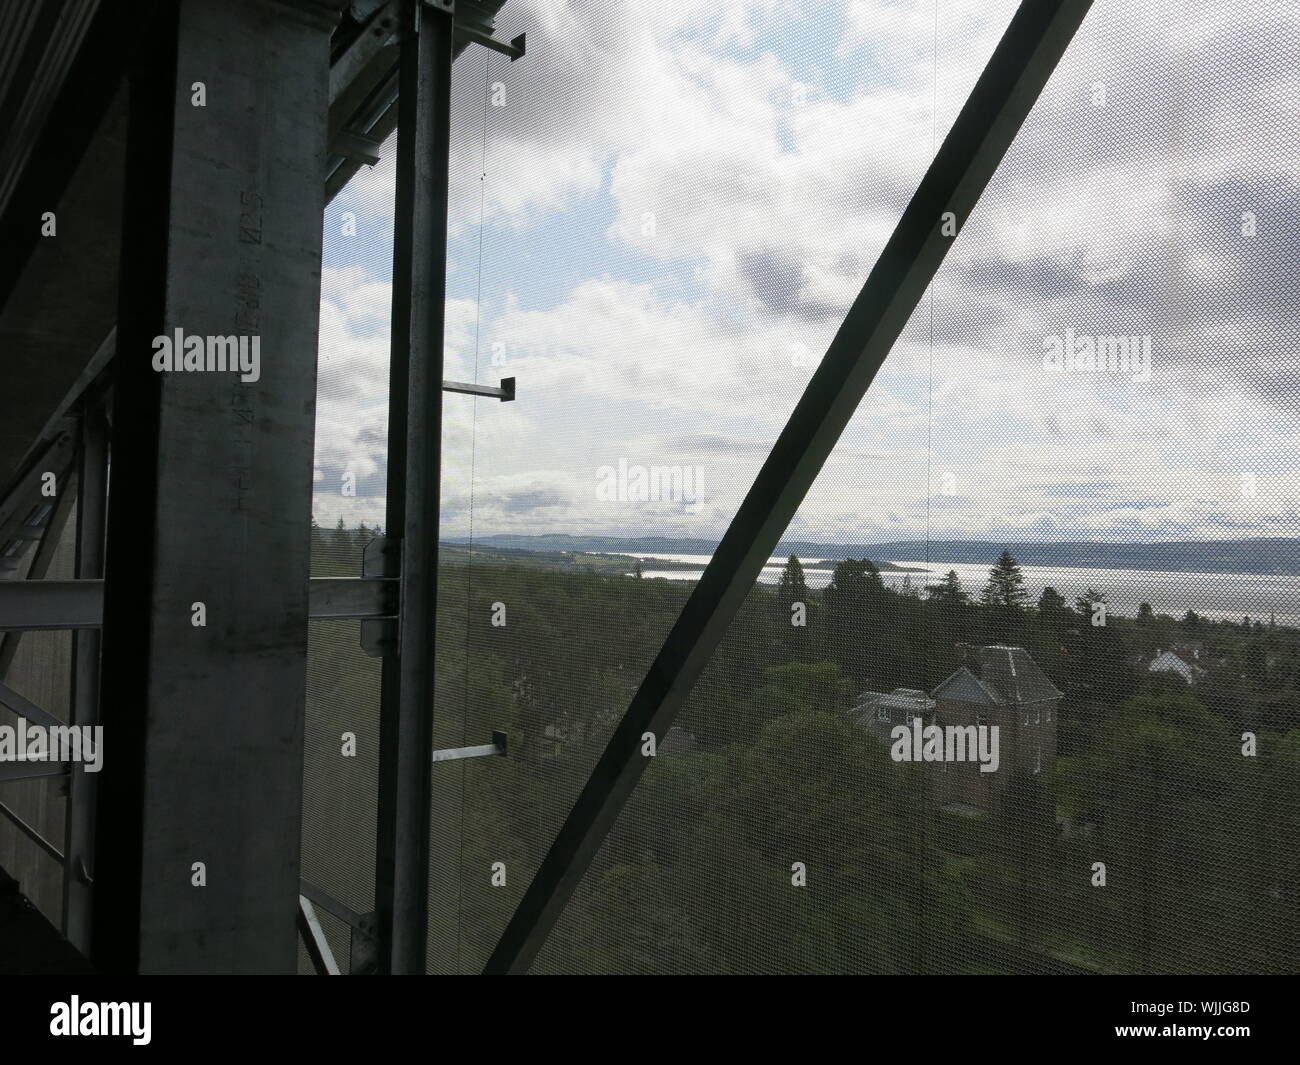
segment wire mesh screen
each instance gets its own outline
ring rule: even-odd
[[[325,210],[312,532],[312,574],[316,577],[361,577],[364,547],[382,531],[386,493],[395,137],[388,137],[375,167],[360,170]],[[360,916],[374,909],[375,837],[378,789],[380,661],[361,650],[359,621],[317,621],[310,623],[306,704],[302,857],[303,879]],[[318,906],[317,915],[341,969],[347,973],[351,956],[351,927]],[[305,955],[300,956],[300,970],[311,971]]]
[[[538,972],[1281,972],[1297,968],[1297,675],[1293,347],[1293,178],[1300,119],[1286,106],[1298,21],[1287,5],[1099,4],[1082,28],[916,313],[534,966]],[[511,757],[435,766],[432,970],[477,971],[496,940],[732,513],[1011,15],[1014,4],[657,5],[651,10],[508,4],[499,35],[530,34],[526,60],[477,55],[459,106],[482,114],[481,184],[463,183],[453,210],[451,303],[474,321],[448,347],[480,380],[518,374],[519,402],[449,414],[437,719],[440,745],[485,742],[491,729],[511,730]]]
[[[9,816],[0,816],[0,867],[18,881],[20,889],[54,926],[62,926],[63,865],[57,856],[64,848],[67,783],[64,777],[11,781],[0,785],[0,803],[28,829],[24,831]],[[5,634],[4,642],[17,641],[12,660],[0,681],[19,695],[62,722],[69,721],[73,634],[67,631],[35,631]],[[73,503],[48,564],[44,579],[67,580],[74,576],[77,510]],[[8,709],[0,706],[0,725],[17,729],[25,723]],[[37,554],[30,550],[12,579],[26,579]],[[65,490],[75,491],[75,485],[65,485]]]
[[[489,384],[516,375],[520,398],[509,406],[447,399],[437,745],[483,744],[494,729],[510,730],[510,757],[435,765],[432,970],[478,971],[690,592],[690,581],[727,525],[841,318],[849,293],[883,246],[938,143],[930,117],[936,100],[967,92],[1011,11],[967,15],[944,31],[930,18],[837,11],[828,20],[777,5],[657,5],[652,8],[511,4],[498,21],[499,38],[528,31],[529,55],[516,64],[483,52],[460,64],[456,100],[482,120],[480,182],[459,184],[454,153],[448,363]],[[731,756],[745,745],[753,692],[775,660],[770,612],[752,602],[701,688],[710,710],[689,713],[667,739],[653,776],[696,766],[663,792],[659,814],[684,813],[723,784]],[[732,842],[687,819],[637,835],[636,854],[607,890],[633,898],[654,884],[647,943],[688,903],[689,838],[704,851]],[[604,919],[616,911],[614,895],[593,903],[584,890],[576,932],[561,931],[539,970],[626,968]],[[739,958],[710,952],[683,929],[636,969],[753,968]],[[960,53],[966,73],[939,92],[932,77],[934,48]],[[910,469],[924,484],[924,427],[913,424]],[[699,791],[679,792],[697,774]],[[754,925],[737,915],[737,935]]]

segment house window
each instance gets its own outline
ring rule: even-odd
[[[891,719],[890,710],[881,706],[877,711],[877,718],[879,722],[889,723]]]
[[[1042,750],[1041,746],[1035,746],[1035,763],[1033,772],[1036,774],[1041,772],[1042,766]]]
[[[1052,712],[1050,706],[1046,711],[1046,722],[1050,723],[1052,719]]]
[[[1023,724],[1028,725],[1030,724],[1030,712],[1027,708],[1023,715]]]
[[[1034,723],[1037,724],[1041,723],[1041,707],[1036,707],[1034,713]]]

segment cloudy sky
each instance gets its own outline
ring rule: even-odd
[[[528,55],[518,63],[473,47],[456,64],[445,376],[491,384],[515,376],[516,403],[445,396],[444,536],[547,533],[720,536],[1015,9],[1009,0],[755,0],[608,4],[581,0],[508,0],[497,36],[528,32]],[[1295,535],[1299,489],[1296,271],[1300,239],[1296,170],[1300,154],[1300,12],[1281,0],[1243,4],[1110,0],[1095,7],[791,527],[794,538],[853,543],[919,539],[1166,540]],[[361,173],[326,211],[315,512],[321,524],[383,521],[393,180],[391,142],[380,165]],[[1042,365],[1046,337],[1149,337],[1150,381],[1130,372],[1052,371]],[[699,468],[699,498],[650,502],[601,499],[599,470],[619,464]],[[356,476],[357,496],[342,494],[344,472]]]

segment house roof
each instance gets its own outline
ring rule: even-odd
[[[937,686],[932,694],[935,699],[943,698],[982,705],[1003,705],[1006,700],[996,691],[984,685],[980,678],[967,666],[962,666]]]
[[[991,645],[978,648],[978,674],[968,666],[962,666],[935,688],[934,697],[985,705],[1029,704],[1057,699],[1062,695],[1024,648],[1004,645]]]
[[[1207,672],[1185,654],[1170,649],[1162,652],[1153,659],[1148,667],[1148,671],[1153,672],[1171,671],[1180,673],[1187,677],[1202,675]]]
[[[849,714],[851,720],[887,741],[891,725],[878,722],[877,711],[881,708],[887,708],[892,711],[902,711],[904,720],[913,716],[930,719],[936,703],[922,690],[899,688],[890,693],[872,692],[861,693]],[[894,716],[891,712],[890,717],[892,723]]]
[[[863,692],[856,701],[855,710],[882,707],[894,709],[927,711],[933,708],[934,702],[923,690],[899,688],[890,693]]]
[[[1011,646],[995,645],[980,647],[981,677],[985,685],[1000,690],[1009,702],[1021,704],[1045,701],[1059,698],[1063,696],[1024,648]]]

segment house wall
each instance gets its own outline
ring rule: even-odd
[[[1033,774],[1037,769],[1046,774],[1054,767],[1059,713],[1058,700],[1011,706],[1000,706],[939,698],[937,705],[936,723],[940,725],[978,725],[982,723],[999,728],[999,769],[991,773],[981,772],[978,762],[945,764],[935,788],[935,798],[941,804],[962,803],[990,812],[995,808],[996,800],[1015,772]]]

